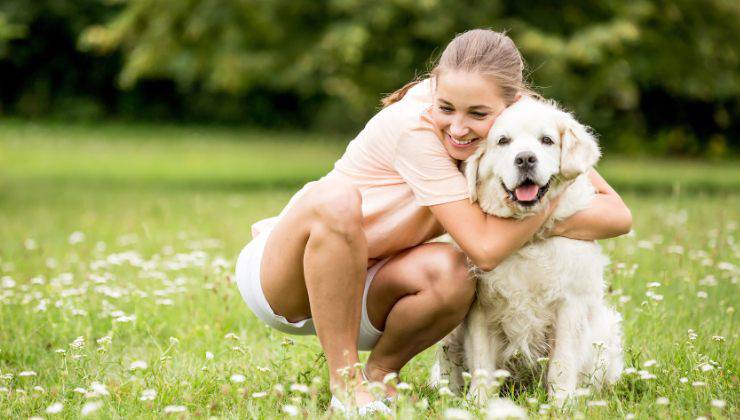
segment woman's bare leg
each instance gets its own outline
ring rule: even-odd
[[[394,257],[379,270],[372,283],[368,295],[368,314],[374,325],[385,330],[367,361],[366,372],[370,380],[379,381],[388,373],[397,372],[414,356],[440,340],[461,323],[468,311],[475,295],[475,282],[468,270],[464,254],[452,248],[451,244],[430,243],[420,245]]]
[[[367,243],[361,225],[361,198],[359,192],[348,183],[326,180],[314,186],[289,209],[272,232],[266,244],[262,262],[261,275],[263,291],[274,312],[293,322],[312,316],[318,337],[326,355],[330,373],[330,384],[333,390],[351,388],[360,382],[361,378],[355,377],[352,367],[358,361],[357,340],[361,315],[361,302],[367,265]],[[372,396],[360,387],[356,392],[356,403],[363,404],[372,401]],[[339,370],[350,367],[350,384],[346,383]]]

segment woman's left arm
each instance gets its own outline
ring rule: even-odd
[[[554,236],[562,236],[574,239],[589,240],[612,238],[628,233],[631,229],[632,223],[632,216],[630,211],[616,191],[592,168],[587,175],[598,193],[589,207],[574,214],[568,218],[556,223],[550,234]]]

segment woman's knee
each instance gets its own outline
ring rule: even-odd
[[[357,240],[358,235],[362,235],[362,198],[358,189],[348,182],[330,181],[318,186],[310,192],[309,215],[311,219],[311,234],[321,236],[328,235],[339,236],[349,241]]]
[[[424,283],[434,297],[440,311],[447,313],[467,313],[475,295],[475,280],[472,275],[465,255],[448,244],[439,244],[438,249],[431,253],[424,270],[425,276]]]

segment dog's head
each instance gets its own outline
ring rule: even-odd
[[[520,100],[505,110],[497,119],[490,131],[487,139],[465,163],[465,173],[468,183],[472,201],[478,201],[484,212],[502,217],[523,217],[538,211],[545,205],[546,201],[560,193],[568,181],[585,172],[599,160],[600,153],[595,137],[570,114],[559,109],[556,104],[527,97]]]

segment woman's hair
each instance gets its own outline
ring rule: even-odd
[[[512,40],[504,33],[486,29],[473,29],[457,35],[447,46],[433,68],[426,77],[431,77],[434,81],[442,74],[449,71],[464,71],[478,74],[495,82],[499,88],[507,105],[514,102],[517,93],[531,93],[523,79],[524,62],[520,53]],[[420,82],[423,78],[418,78],[380,100],[384,108],[402,99],[409,89]]]

